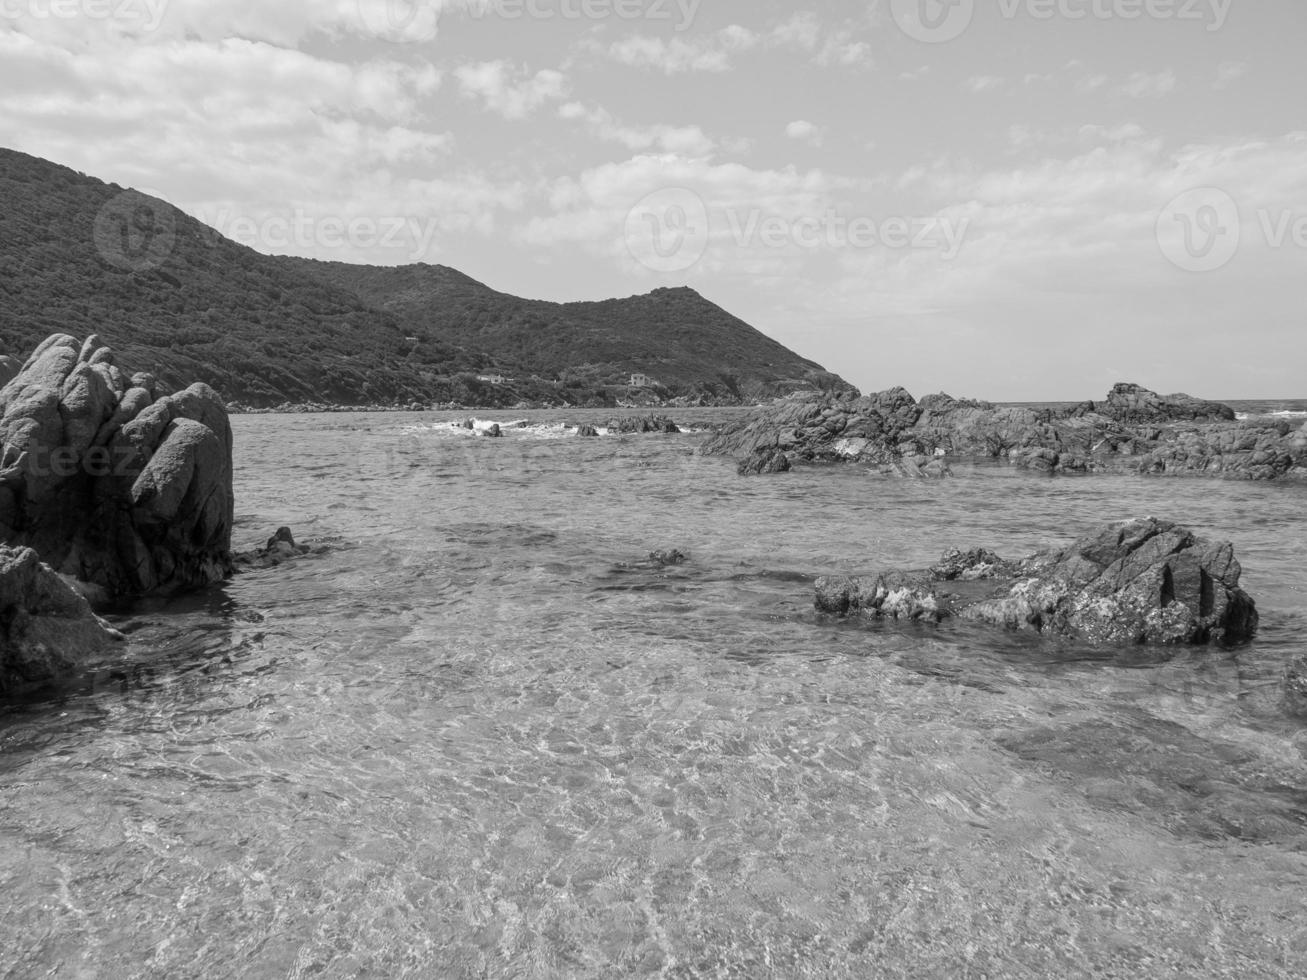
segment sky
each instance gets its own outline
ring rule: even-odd
[[[560,301],[602,299],[684,284],[868,392],[893,386],[1002,401],[1100,398],[1117,380],[1222,399],[1307,397],[1307,116],[1307,3],[1296,0],[817,0],[802,7],[764,0],[0,0],[0,143],[163,198],[261,252],[386,265],[441,262],[509,294]]]

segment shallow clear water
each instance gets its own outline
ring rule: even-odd
[[[140,610],[122,624],[133,641],[119,662],[0,710],[0,965],[12,977],[1223,976],[1307,975],[1307,729],[1282,713],[1278,685],[1286,658],[1304,651],[1307,527],[1302,488],[1199,480],[1043,479],[997,466],[961,470],[948,482],[897,482],[848,468],[739,479],[730,461],[695,456],[696,435],[577,439],[538,430],[480,440],[418,415],[236,417],[239,545],[258,544],[280,524],[332,546],[323,554],[239,577],[210,595]],[[1261,638],[1240,651],[1195,651],[1162,665],[965,626],[857,627],[820,621],[810,608],[814,575],[927,565],[948,545],[987,545],[1013,557],[1069,539],[1099,521],[1152,513],[1233,540],[1263,617]],[[683,567],[651,567],[645,554],[676,546],[692,557]]]

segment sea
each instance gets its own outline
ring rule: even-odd
[[[612,412],[480,413],[476,425],[501,424],[500,440],[456,427],[457,413],[236,416],[237,547],[255,547],[284,524],[314,553],[186,598],[145,604],[114,620],[129,643],[81,676],[0,704],[0,976],[18,978],[224,978],[1305,977],[1307,970],[1307,723],[1286,713],[1281,690],[1286,663],[1307,651],[1307,509],[1302,485],[1125,476],[1041,477],[999,465],[957,466],[951,480],[909,482],[848,466],[745,479],[730,460],[697,454],[704,428],[739,411],[673,412],[689,432],[578,438],[566,423],[605,424]],[[862,625],[815,614],[815,577],[927,566],[949,547],[988,546],[1011,558],[1065,543],[1105,522],[1149,515],[1169,517],[1234,545],[1263,624],[1257,640],[1238,649],[1099,650],[966,623]],[[1307,411],[1307,402],[1236,405],[1247,415]],[[675,549],[687,560],[663,565],[649,553]]]

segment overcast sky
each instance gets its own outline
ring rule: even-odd
[[[260,251],[390,265],[417,261],[449,264],[502,291],[551,300],[596,299],[685,284],[867,391],[894,386],[1003,400],[1096,398],[1117,380],[1223,398],[1305,396],[1307,352],[1307,2],[1286,0],[814,0],[801,12],[777,0],[444,0],[359,0],[0,0],[0,143],[160,196]]]

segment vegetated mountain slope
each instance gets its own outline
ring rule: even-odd
[[[374,267],[267,256],[235,243],[165,202],[25,154],[0,148],[0,352],[21,361],[51,333],[99,334],[127,369],[153,371],[168,388],[205,380],[227,399],[254,406],[314,402],[353,404],[447,401],[494,406],[520,402],[608,404],[631,393],[623,387],[634,373],[646,374],[660,385],[660,393],[729,403],[756,400],[799,388],[844,389],[848,385],[685,288],[622,300],[563,304],[518,299],[491,289],[451,269],[438,266]],[[476,380],[481,373],[512,373],[515,382],[501,386]]]
[[[437,394],[436,376],[483,367],[487,358],[429,344],[413,345],[395,316],[369,307],[349,290],[307,275],[229,240],[165,202],[117,187],[29,155],[0,148],[0,352],[22,360],[51,333],[99,334],[130,369],[154,371],[169,387],[205,380],[225,397],[254,405],[316,401],[362,404],[431,399]]]
[[[800,389],[845,390],[851,386],[813,361],[801,357],[688,288],[659,289],[645,295],[594,302],[557,303],[519,298],[492,289],[451,268],[431,264],[386,268],[281,258],[290,267],[353,290],[364,301],[397,315],[411,333],[436,341],[486,351],[509,373],[537,375],[590,386],[626,384],[634,373],[644,374],[673,395],[701,395],[721,401],[756,400]]]

